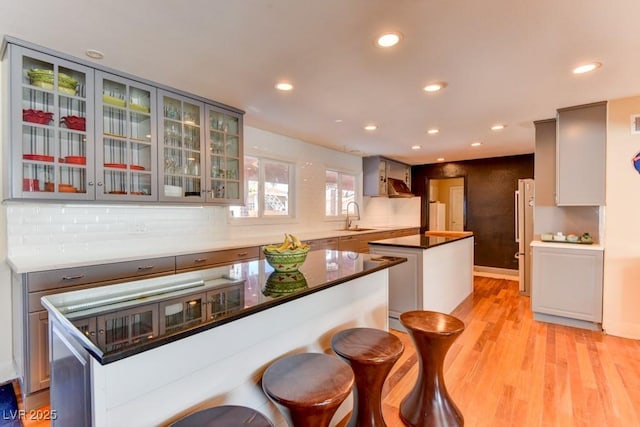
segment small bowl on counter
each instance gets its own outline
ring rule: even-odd
[[[276,252],[265,250],[263,252],[268,263],[276,272],[290,272],[297,271],[306,259],[309,249],[296,248],[298,249],[287,249],[280,252]]]

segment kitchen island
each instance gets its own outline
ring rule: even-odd
[[[274,273],[264,259],[186,273],[46,296],[41,299],[50,316],[51,392],[51,407],[57,411],[58,418],[53,425],[91,425],[96,426],[143,425],[164,425],[200,408],[221,404],[238,404],[253,407],[263,412],[278,424],[282,424],[282,417],[262,392],[259,379],[267,366],[285,354],[310,351],[329,352],[331,335],[342,329],[359,326],[387,329],[387,302],[388,268],[404,262],[403,258],[327,250],[311,251],[298,273]],[[334,419],[338,420],[350,410],[350,402],[345,402]]]
[[[413,310],[429,310],[449,314],[466,298],[473,292],[473,260],[474,238],[472,232],[442,232],[432,233],[428,235],[415,235],[369,242],[370,253],[407,258],[407,263],[390,268],[389,273],[389,324],[391,328],[405,331],[399,320],[400,313]]]

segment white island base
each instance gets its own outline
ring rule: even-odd
[[[261,388],[261,378],[264,371],[271,363],[288,354],[304,352],[323,352],[332,354],[330,341],[333,334],[344,329],[354,327],[370,327],[388,330],[387,311],[387,297],[388,269],[384,269],[285,303],[208,330],[114,362],[103,365],[86,352],[75,354],[76,362],[88,363],[91,380],[91,422],[94,427],[147,426],[167,425],[196,410],[216,405],[233,404],[248,406],[263,412],[278,426],[286,426],[286,422],[277,409],[268,399]],[[331,422],[333,426],[347,415],[353,403],[350,396],[341,406]],[[59,339],[64,339],[64,325],[54,323],[52,333]]]
[[[473,259],[474,237],[470,236],[457,239],[451,239],[444,237],[430,237],[417,235],[370,242],[370,253],[407,258],[407,262],[389,268],[389,326],[395,330],[406,331],[398,319],[403,312],[414,310],[426,310],[449,314],[473,292]],[[439,243],[441,238],[443,243]]]

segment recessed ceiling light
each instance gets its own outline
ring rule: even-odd
[[[104,54],[101,52],[97,50],[93,49],[87,49],[85,52],[86,56],[90,57],[90,58],[99,60],[104,58]]]
[[[433,134],[431,135],[439,133],[439,129],[435,128],[432,128],[427,131],[428,134]]]
[[[410,148],[413,150],[419,150],[423,147],[420,145],[414,145]]]
[[[364,129],[368,131],[372,131],[377,129],[377,125],[373,124],[369,124],[364,127]]]
[[[472,147],[477,147],[482,145],[482,142],[474,142],[470,144]]]
[[[496,124],[491,127],[492,128],[490,129],[495,131],[504,129],[507,126],[503,124]]]
[[[436,159],[438,162],[441,162],[445,160],[445,159],[441,157]]]
[[[424,91],[429,92],[436,92],[446,87],[447,86],[446,82],[432,82],[434,83],[430,83],[423,88]]]
[[[335,123],[341,123],[344,121],[341,119],[335,119]]]
[[[577,67],[573,69],[573,73],[576,74],[581,74],[589,72],[601,67],[602,65],[601,63],[597,62],[593,62],[585,64],[584,64]]]
[[[401,39],[401,34],[396,32],[392,32],[390,33],[386,33],[382,35],[377,39],[376,44],[380,47],[385,47],[383,48],[395,46]]]
[[[280,82],[275,85],[275,88],[281,91],[290,91],[293,89],[293,85],[291,83],[285,82]]]

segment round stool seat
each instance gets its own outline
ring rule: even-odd
[[[464,425],[464,417],[449,395],[445,384],[443,370],[444,360],[447,352],[455,340],[464,330],[464,323],[455,317],[442,313],[416,310],[400,314],[400,321],[411,337],[415,346],[419,364],[419,370],[417,379],[413,388],[402,401],[400,407],[400,417],[406,425],[417,427],[445,426],[451,427]]]
[[[353,328],[338,332],[332,338],[331,343],[333,350],[351,366],[355,376],[354,399],[353,411],[347,427],[379,427],[386,426],[382,415],[381,394],[384,382],[389,372],[404,350],[402,342],[395,336],[385,331],[371,328]]]
[[[331,419],[340,405],[350,393],[354,382],[354,375],[350,367],[336,357],[320,353],[303,353],[284,357],[270,365],[263,374],[262,381],[263,388],[268,397],[274,401],[292,426],[317,427],[328,426]]]
[[[204,409],[191,414],[179,420],[171,425],[171,427],[235,427],[247,425],[253,427],[274,427],[268,418],[258,411],[247,407],[230,405],[225,405]]]

